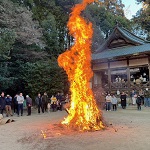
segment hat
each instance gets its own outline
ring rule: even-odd
[[[26,95],[26,97],[29,97],[29,95]]]

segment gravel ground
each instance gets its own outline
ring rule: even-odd
[[[51,112],[38,115],[36,110],[33,110],[32,116],[26,116],[25,112],[23,117],[19,117],[15,116],[11,117],[16,121],[11,123],[0,126],[0,150],[60,150],[101,150],[99,149],[108,150],[150,150],[150,108],[142,107],[142,111],[137,111],[136,106],[129,106],[125,111],[120,108],[116,111],[111,111],[107,112],[103,109],[103,116],[108,126],[107,126],[105,130],[98,131],[94,132],[87,132],[81,133],[77,132],[73,132],[66,129],[65,130],[58,125],[63,118],[67,115],[65,111]],[[47,138],[43,139],[41,130],[47,134]]]

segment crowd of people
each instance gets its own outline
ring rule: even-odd
[[[130,97],[132,103],[131,104],[135,106],[136,104],[137,106],[137,110],[141,110],[141,105],[145,106],[146,107],[150,107],[150,92],[148,88],[144,89],[146,90],[139,89],[141,90],[137,91],[133,89],[130,94],[126,94],[125,92],[120,93],[119,89],[118,91],[117,89],[116,96],[114,95],[116,94],[111,94],[109,93],[107,94],[105,99],[106,101],[105,105],[106,111],[112,111],[110,110],[116,111],[117,109],[117,105],[119,102],[120,101],[122,109],[126,109],[127,101],[127,97]]]
[[[150,92],[148,88],[147,88],[144,90],[140,89],[142,90],[137,91],[133,89],[130,94],[126,94],[125,92],[120,93],[120,92],[121,91],[117,90],[116,94],[114,94],[108,93],[105,98],[106,102],[105,105],[106,111],[112,111],[110,110],[116,111],[117,109],[118,103],[120,102],[122,109],[126,109],[127,101],[127,97],[131,97],[130,98],[132,101],[132,105],[137,105],[137,109],[140,110],[141,110],[141,105],[145,106],[146,107],[150,107]],[[7,117],[10,116],[14,116],[12,115],[17,114],[19,118],[20,115],[23,116],[24,106],[24,104],[26,104],[27,112],[27,116],[31,116],[32,101],[31,97],[28,95],[24,96],[26,97],[24,99],[23,93],[16,94],[13,99],[10,95],[7,95],[5,96],[4,92],[2,92],[0,98],[0,114],[4,115],[3,114],[5,110],[5,112]],[[50,96],[52,97],[48,97],[47,93],[45,92],[42,96],[41,93],[38,93],[37,97],[36,97],[34,102],[38,112],[38,114],[46,112],[54,111],[58,111],[58,110],[62,111],[63,107],[63,104],[69,103],[70,102],[70,98],[68,94],[67,93],[65,97],[62,93],[59,93],[59,92],[55,95]],[[13,112],[12,110],[13,107]]]
[[[27,109],[27,116],[30,116],[31,114],[31,109],[33,105],[33,101],[29,95],[23,96],[23,93],[16,94],[13,99],[10,95],[7,95],[5,96],[4,92],[2,92],[0,98],[0,114],[4,115],[4,110],[6,114],[6,117],[15,115],[16,114],[17,114],[19,118],[19,116],[23,116],[24,109],[25,105]],[[52,97],[48,97],[47,93],[45,91],[43,95],[40,94],[42,93],[38,93],[37,97],[35,99],[35,108],[37,108],[38,114],[46,112],[55,111],[59,110],[62,111],[64,102],[65,103],[69,103],[70,99],[68,94],[67,93],[65,97],[62,93],[57,93],[56,96],[52,95]]]

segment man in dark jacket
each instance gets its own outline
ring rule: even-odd
[[[14,110],[14,115],[15,113],[18,114],[18,105],[17,98],[18,94],[16,94],[13,100]]]
[[[3,114],[4,109],[5,111],[5,101],[4,92],[2,92],[0,98],[0,114],[4,115]]]
[[[43,106],[45,111],[47,111],[48,100],[48,96],[46,92],[45,91],[43,97],[42,95],[42,100]]]
[[[39,93],[35,100],[36,103],[38,107],[38,112],[40,115],[40,108],[44,114],[44,107],[42,101],[41,94]]]
[[[26,95],[26,100],[27,112],[28,112],[27,116],[30,116],[31,114],[32,99],[28,96],[30,95]]]
[[[7,95],[5,99],[5,103],[6,115],[8,118],[9,114],[12,116],[13,116],[12,113],[11,104],[12,106],[12,97],[11,99],[10,95]]]

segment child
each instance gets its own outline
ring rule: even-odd
[[[115,95],[113,95],[112,98],[111,102],[113,106],[113,111],[116,111],[117,109],[117,97],[116,99]]]
[[[137,106],[138,111],[139,110],[141,110],[141,104],[142,100],[139,94],[136,100]]]

